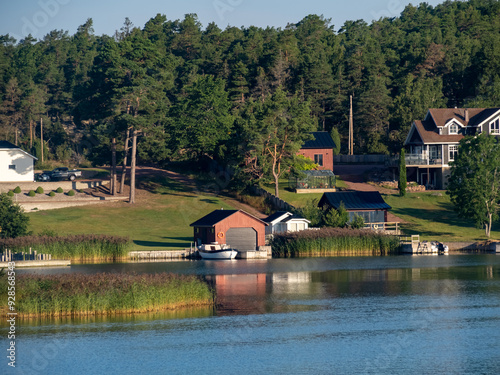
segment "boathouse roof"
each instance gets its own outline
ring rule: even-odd
[[[327,204],[339,210],[342,201],[346,210],[387,210],[392,208],[383,199],[380,193],[376,191],[369,192],[353,191],[345,191],[339,192],[324,193],[318,205],[321,207]]]

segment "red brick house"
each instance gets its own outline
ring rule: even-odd
[[[299,155],[300,154],[314,161],[319,167],[319,169],[329,170],[333,170],[333,151],[335,144],[330,134],[327,132],[321,131],[323,132],[312,132],[313,139],[306,142],[299,151]]]
[[[194,240],[196,245],[205,244],[216,242],[220,244],[228,244],[233,248],[239,250],[256,250],[261,246],[265,246],[265,228],[269,224],[241,210],[221,210],[214,211],[200,219],[190,225],[194,228]]]

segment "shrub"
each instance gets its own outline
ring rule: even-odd
[[[69,190],[71,191],[68,191],[67,195],[70,196],[74,196],[75,195],[75,191],[73,190]]]
[[[56,190],[56,193],[63,193],[63,189],[60,187],[59,186]]]
[[[14,238],[28,234],[28,227],[29,219],[20,206],[12,201],[12,199],[5,194],[0,194],[0,238],[4,239],[7,238]],[[4,247],[0,246],[2,250],[10,247]]]
[[[28,196],[33,197],[36,195],[36,192],[32,190],[30,190],[28,194]]]
[[[21,193],[21,189],[18,185],[14,190],[14,193],[18,194]]]
[[[38,194],[42,194],[44,193],[44,189],[40,186],[38,188],[37,186],[36,193]]]
[[[50,197],[54,197],[55,196],[55,192],[53,191],[52,190],[49,194]]]
[[[14,192],[12,191],[10,191],[6,194],[10,197],[14,196]]]
[[[363,217],[356,214],[353,220],[350,224],[352,229],[360,229],[364,227],[365,223]]]

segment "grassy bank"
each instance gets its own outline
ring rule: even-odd
[[[298,232],[291,232],[281,235],[276,236],[271,243],[272,249],[273,257],[291,257],[314,256],[328,256],[352,254],[367,254],[374,255],[394,253],[399,250],[399,240],[397,237],[380,234],[364,230],[357,230],[341,228],[323,228],[319,230],[313,230]]]
[[[10,239],[0,239],[0,249],[8,249],[17,252],[22,252],[29,253],[30,249],[38,254],[51,254],[53,259],[66,259],[84,261],[94,261],[117,260],[127,257],[129,249],[130,241],[128,238],[115,236],[103,235],[94,235],[49,236],[27,236]]]
[[[206,305],[212,305],[214,300],[213,292],[206,283],[194,276],[182,276],[166,273],[151,275],[110,274],[103,273],[94,275],[80,274],[44,275],[20,275],[16,277],[16,311],[20,317],[108,315],[127,313],[140,313]],[[5,274],[1,278],[1,306],[7,306],[7,278]]]
[[[30,221],[29,229],[34,233],[49,231],[62,236],[76,234],[90,234],[95,233],[131,238],[131,244],[128,250],[176,250],[188,248],[193,240],[193,229],[188,225],[216,209],[233,209],[232,205],[226,202],[225,198],[198,191],[194,188],[167,178],[160,178],[148,183],[138,195],[136,204],[130,205],[125,202],[108,203],[100,205],[92,205],[29,213]]]
[[[391,212],[402,219],[407,222],[401,226],[406,234],[421,234],[421,239],[428,240],[436,240],[444,242],[449,241],[482,241],[488,239],[485,235],[484,229],[476,228],[473,221],[460,218],[455,211],[448,195],[444,192],[431,192],[409,193],[404,197],[397,195],[384,195],[384,200],[392,207]],[[496,222],[493,226],[490,239],[500,240],[500,223]]]

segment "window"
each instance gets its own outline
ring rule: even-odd
[[[449,148],[449,161],[454,161],[456,157],[458,154],[458,146],[456,145],[450,145]]]
[[[314,163],[320,165],[318,166],[323,166],[323,154],[315,154],[314,157]]]
[[[16,170],[16,165],[9,165],[8,169],[9,168],[11,170]]]
[[[449,126],[449,134],[458,134],[458,125],[454,123]]]
[[[500,120],[498,117],[497,119],[490,123],[490,134],[500,135]]]

